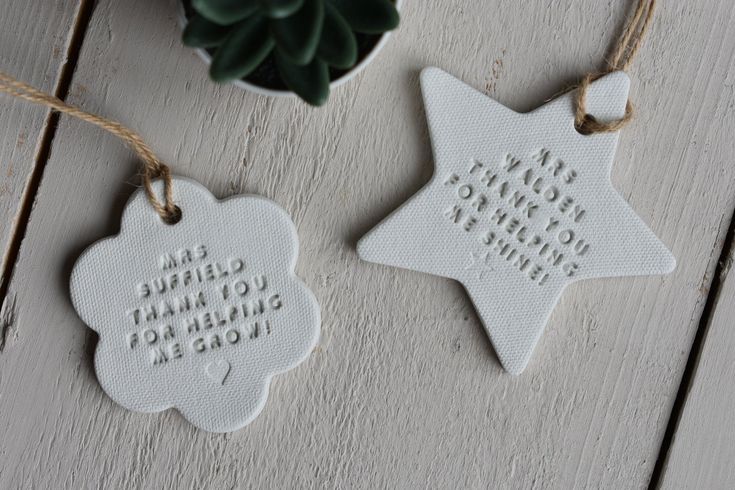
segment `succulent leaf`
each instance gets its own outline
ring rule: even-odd
[[[188,22],[184,31],[183,36],[184,44],[191,47],[200,48],[212,47],[220,45],[230,32],[228,28],[212,22],[200,15],[194,15]]]
[[[331,4],[325,3],[325,10],[324,23],[322,29],[322,33],[317,50],[317,57],[332,66],[341,69],[347,69],[355,65],[358,55],[358,50],[356,38],[350,27],[335,8]]]
[[[297,11],[303,6],[304,0],[260,0],[261,7],[266,16],[273,18],[283,18],[291,15]]]
[[[314,58],[322,30],[324,15],[324,0],[305,0],[303,6],[297,12],[290,16],[282,19],[275,19],[271,21],[271,29],[280,53],[296,65],[306,65]]]
[[[274,42],[269,33],[267,19],[261,16],[257,15],[243,21],[234,28],[215,53],[210,69],[210,77],[217,82],[224,82],[245,77],[253,71],[266,57],[273,50]]]
[[[314,106],[321,106],[327,101],[329,94],[329,76],[327,64],[318,59],[314,59],[308,65],[299,66],[292,63],[277,50],[275,58],[279,73],[286,86],[306,102]]]
[[[254,14],[259,8],[258,0],[192,0],[192,7],[200,14],[211,21],[221,25],[232,25]]]
[[[246,78],[256,84],[281,89],[284,85],[308,103],[317,106],[324,104],[329,96],[330,76],[338,76],[340,72],[330,71],[329,66],[341,71],[355,66],[363,49],[370,49],[377,36],[396,27],[400,19],[393,0],[182,0],[189,19],[183,35],[185,45],[211,50],[214,54],[210,68],[210,76],[214,81],[223,82]]]
[[[379,34],[396,28],[399,23],[399,14],[393,3],[388,0],[330,0],[344,18],[355,32],[370,34]]]

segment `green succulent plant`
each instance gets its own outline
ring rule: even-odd
[[[391,0],[183,0],[189,3],[189,19],[183,35],[184,43],[188,46],[207,49],[213,55],[209,76],[218,83],[248,77],[270,57],[274,61],[278,75],[284,85],[308,103],[317,106],[324,104],[329,96],[330,70],[347,70],[358,62],[358,40],[360,36],[381,34],[398,26],[400,16]]]

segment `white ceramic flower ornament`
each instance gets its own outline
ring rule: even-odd
[[[319,340],[320,310],[315,298],[294,273],[298,249],[296,229],[287,214],[273,202],[258,196],[236,196],[219,202],[199,183],[179,178],[173,178],[174,200],[183,212],[181,221],[172,226],[163,222],[140,190],[132,197],[125,210],[119,235],[98,242],[84,252],[74,267],[71,280],[71,299],[80,317],[100,335],[95,355],[95,369],[102,388],[113,400],[131,410],[151,413],[173,407],[195,426],[211,432],[229,432],[247,425],[264,407],[271,377],[296,366],[307,357]],[[161,192],[162,182],[153,183],[157,192]]]
[[[360,240],[357,253],[365,260],[453,278],[465,285],[504,368],[515,375],[524,370],[554,306],[566,284],[585,278],[668,273],[675,267],[675,259],[610,184],[610,173],[619,133],[581,135],[574,127],[574,91],[566,94],[527,114],[516,113],[438,69],[430,67],[422,72],[421,81],[436,168],[432,179],[422,190]],[[624,72],[614,72],[592,83],[587,92],[587,111],[599,120],[615,120],[624,116],[630,81]]]

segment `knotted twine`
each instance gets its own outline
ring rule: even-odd
[[[0,71],[0,92],[8,94],[17,98],[48,107],[58,112],[66,114],[97,126],[120,138],[134,150],[142,161],[142,182],[147,198],[155,210],[166,223],[172,224],[177,222],[181,216],[181,210],[174,204],[173,199],[172,179],[169,167],[158,159],[153,151],[138,134],[118,122],[87,112],[67,103],[56,97],[17,80]],[[153,189],[152,181],[157,178],[161,178],[164,184],[163,201],[158,198]]]
[[[586,100],[587,90],[591,82],[614,71],[627,71],[632,63],[652,20],[656,0],[639,0],[635,11],[627,25],[607,65],[606,69],[601,72],[587,74],[577,86],[575,117],[575,126],[580,133],[589,134],[617,131],[629,123],[633,116],[633,106],[629,99],[627,103],[625,113],[621,119],[605,122],[599,121],[586,112]]]

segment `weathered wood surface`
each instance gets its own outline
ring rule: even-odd
[[[735,459],[735,391],[732,386],[735,375],[735,361],[732,356],[735,351],[735,333],[733,322],[735,315],[735,276],[732,271],[734,249],[730,251],[723,261],[720,273],[721,287],[714,304],[714,313],[705,333],[701,352],[698,356],[691,387],[687,394],[683,411],[677,425],[672,445],[663,472],[662,489],[735,489],[735,468],[732,463]]]
[[[2,0],[0,4],[0,70],[47,91],[54,92],[63,65],[66,60],[69,41],[74,28],[78,4],[78,0],[27,0],[22,2]],[[0,107],[0,249],[2,253],[0,261],[0,270],[4,270],[9,241],[15,230],[18,216],[36,160],[49,112],[43,108],[12,100],[3,95]]]
[[[613,183],[677,257],[678,269],[669,276],[587,281],[566,290],[527,369],[519,378],[502,372],[462,287],[448,280],[361,262],[354,251],[354,241],[427,181],[433,169],[417,74],[423,66],[437,65],[517,110],[530,110],[598,63],[622,25],[628,2],[531,1],[439,2],[429,8],[419,2],[406,2],[401,28],[367,72],[334,93],[327,107],[314,111],[295,100],[273,100],[210,83],[197,55],[180,46],[175,7],[167,2],[99,0],[92,17],[71,86],[70,101],[136,128],[178,173],[199,180],[219,196],[252,191],[276,200],[290,212],[300,232],[301,252],[297,271],[322,302],[323,324],[321,345],[305,364],[275,380],[265,411],[248,428],[227,436],[197,432],[175,413],[144,415],[125,411],[105,396],[95,381],[91,358],[97,337],[79,321],[68,300],[68,275],[75,258],[91,241],[116,232],[123,204],[133,189],[134,158],[115,138],[62,116],[9,289],[5,308],[15,334],[0,355],[0,488],[162,487],[261,488],[639,488],[648,486],[734,206],[732,74],[735,34],[729,27],[735,5],[728,0],[660,3],[657,18],[632,75],[638,118],[622,135],[613,172]]]

